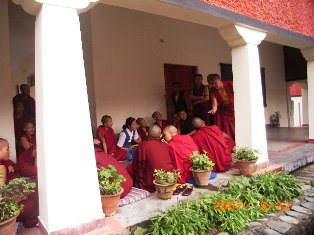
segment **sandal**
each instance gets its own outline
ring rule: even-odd
[[[187,196],[191,195],[191,194],[193,191],[194,186],[192,185],[188,185],[190,186],[186,186],[188,187],[183,191],[182,196]]]
[[[175,190],[174,189],[173,195],[178,195],[186,189],[187,185],[178,185]]]

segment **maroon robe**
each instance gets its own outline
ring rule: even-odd
[[[228,144],[222,132],[218,127],[214,125],[215,126],[205,126],[198,130],[193,136],[195,142],[198,147],[200,152],[206,151],[208,157],[216,164],[213,168],[213,172],[220,172],[228,170],[228,169],[232,162],[232,156],[230,152]]]
[[[31,149],[33,149],[36,145],[36,138],[35,134],[32,136],[31,137],[25,134],[20,137],[25,137],[31,145]],[[21,155],[19,154],[26,150],[22,145],[19,145],[18,156]]]
[[[146,127],[146,133],[140,126],[137,130],[138,133],[142,140],[143,141],[147,140],[149,127]]]
[[[188,116],[186,120],[180,120],[179,123],[180,133],[181,135],[185,135],[188,134],[194,130],[192,123],[192,118]]]
[[[38,191],[37,182],[36,185],[35,192],[33,192],[29,195],[27,199],[20,202],[20,204],[23,204],[23,209],[17,218],[17,221],[23,221],[25,227],[31,227],[35,226],[38,222],[39,210]],[[9,173],[7,176],[7,182],[15,178],[19,177],[18,169],[14,162],[10,160],[6,160],[8,161],[0,161],[0,165],[5,165],[7,168],[12,165],[14,169],[14,173]]]
[[[192,173],[190,170],[191,166],[192,166],[190,161],[189,158],[193,151],[197,151],[198,153],[198,148],[191,136],[187,135],[180,135],[178,134],[174,136],[173,137],[172,141],[169,142],[170,152],[175,161],[175,168],[179,170],[181,174],[181,178],[177,180],[180,183],[184,183],[188,180],[193,179]]]
[[[23,136],[24,132],[23,127],[24,129],[24,125],[26,122],[30,122],[34,123],[34,119],[26,113],[24,113],[21,117],[17,118],[15,114],[14,118],[14,122],[15,136],[17,142],[19,142],[21,137]]]
[[[133,173],[134,184],[140,188],[146,190],[150,192],[154,192],[156,191],[155,187],[153,183],[154,178],[153,174],[155,169],[162,169],[166,171],[171,171],[175,168],[174,164],[174,160],[170,153],[168,145],[158,140],[148,140],[139,144],[138,149],[132,163],[131,170],[131,174]],[[127,169],[129,170],[129,166]]]
[[[193,106],[193,115],[194,117],[198,117],[200,118],[208,125],[210,124],[209,113],[208,115],[209,107],[209,101],[201,103],[194,105]],[[193,96],[202,97],[204,97],[205,90],[206,86],[202,84],[198,87],[195,84],[193,87]]]
[[[21,94],[14,96],[13,101],[14,106],[15,104],[20,102],[23,103],[24,107],[24,110],[30,117],[35,118],[35,101],[30,95],[21,93]]]
[[[32,154],[34,147],[32,147],[27,150],[26,150],[19,154],[18,160],[17,163],[19,171],[21,176],[25,177],[29,177],[35,179],[37,179],[37,167],[35,163],[36,159]]]
[[[107,128],[102,125],[98,127],[97,133],[100,132],[103,136],[105,140],[107,148],[107,153],[112,155],[113,157],[119,161],[125,161],[127,152],[123,149],[118,149],[116,145],[115,136],[113,129],[111,128],[105,129]],[[99,140],[101,141],[100,138]]]
[[[156,122],[152,124],[157,125],[161,128],[162,131],[165,127],[166,127],[172,124],[167,120],[162,120],[161,122],[161,126],[156,120]]]
[[[217,99],[217,103],[218,107],[216,114],[216,125],[225,133],[230,137],[228,141],[228,143],[230,151],[232,151],[235,145],[235,126],[234,105],[234,95],[232,81],[223,81],[223,86],[226,91],[230,101],[230,104],[225,104],[219,92],[220,91],[214,91],[213,96]]]
[[[125,197],[131,190],[133,185],[133,181],[131,176],[130,176],[128,172],[122,164],[120,163],[111,155],[105,153],[101,150],[99,149],[95,149],[95,156],[96,160],[97,168],[104,167],[104,168],[108,168],[108,165],[112,165],[116,168],[117,172],[125,177],[126,181],[122,183],[121,184],[121,185],[124,190],[121,196],[121,198]]]

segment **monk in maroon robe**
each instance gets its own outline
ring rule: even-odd
[[[102,168],[100,167],[108,168],[108,165],[111,165],[115,167],[118,173],[125,177],[126,181],[121,183],[121,185],[124,190],[122,194],[121,193],[121,198],[125,197],[131,190],[133,185],[133,181],[131,176],[129,174],[125,167],[115,159],[112,155],[104,153],[101,149],[95,149],[95,155],[97,168]]]
[[[194,128],[198,131],[192,136],[195,142],[198,147],[200,152],[206,152],[207,155],[215,164],[212,171],[216,172],[222,172],[228,170],[232,162],[232,157],[227,141],[226,136],[216,125],[212,126],[206,126],[203,120],[199,118],[195,118],[192,120]]]
[[[26,113],[24,111],[24,106],[22,102],[17,102],[14,107],[14,123],[15,135],[16,143],[19,143],[20,139],[20,137],[24,134],[24,130],[23,129],[26,122],[30,122],[34,123],[35,119],[30,116]],[[18,148],[18,145],[17,146]]]
[[[30,117],[35,118],[35,101],[30,95],[30,87],[26,84],[22,84],[21,83],[20,88],[21,93],[13,97],[13,106],[15,106],[17,102],[22,102],[24,106],[24,110]]]
[[[21,201],[20,204],[23,204],[23,209],[17,218],[17,221],[23,221],[25,227],[31,227],[35,226],[38,222],[39,209],[38,196],[38,191],[36,186],[35,192],[31,193],[26,200]],[[6,177],[5,181],[8,182],[12,179],[19,177],[18,169],[14,162],[10,160],[9,159],[10,150],[9,149],[9,143],[4,139],[0,138],[0,173],[2,173],[4,169],[5,170],[5,174],[4,174]]]
[[[181,110],[179,113],[180,120],[179,123],[180,134],[183,135],[190,135],[192,136],[195,132],[194,128],[192,124],[192,118],[185,112],[187,111]]]
[[[116,140],[114,132],[112,128],[113,123],[111,117],[107,115],[104,115],[101,120],[102,124],[102,125],[98,127],[97,134],[98,138],[101,143],[102,148],[104,152],[113,156],[116,160],[121,161],[125,161],[127,152],[123,149],[118,149],[116,144]]]
[[[217,101],[216,121],[216,125],[225,133],[230,137],[228,143],[230,151],[232,151],[235,145],[235,127],[234,104],[234,97],[233,86],[232,81],[222,81],[218,74],[210,74],[208,77],[208,82],[213,88],[213,94]]]
[[[193,176],[191,171],[190,170],[191,166],[192,166],[189,158],[193,151],[197,151],[198,153],[198,148],[191,136],[187,135],[179,135],[176,128],[173,126],[168,126],[163,130],[163,134],[164,140],[168,143],[170,150],[170,152],[175,161],[175,168],[179,170],[181,174],[181,178],[177,180],[180,183],[184,183],[188,180],[193,179]]]
[[[37,179],[37,175],[36,156],[36,147],[34,146],[24,151],[19,155],[17,163],[19,171],[21,176],[30,178]]]
[[[148,132],[149,128],[145,119],[143,118],[137,118],[136,123],[138,124],[139,128],[138,127],[137,131],[143,142],[144,141],[148,139]]]
[[[135,186],[150,192],[154,192],[156,191],[155,187],[153,183],[154,178],[153,174],[155,169],[162,169],[166,171],[171,171],[175,168],[174,164],[174,160],[170,153],[169,145],[160,141],[161,135],[161,129],[158,125],[154,125],[149,128],[148,140],[143,142],[139,144],[138,149],[134,158],[132,164],[127,167],[129,173],[133,174],[134,184]]]
[[[163,130],[166,127],[171,124],[168,120],[163,120],[162,115],[160,112],[156,111],[152,114],[152,117],[155,121],[156,122],[152,124],[157,125]]]

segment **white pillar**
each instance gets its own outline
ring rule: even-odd
[[[258,30],[239,25],[229,25],[218,30],[222,36],[232,48],[232,61],[233,79],[234,93],[235,125],[236,146],[247,146],[258,149],[262,152],[257,164],[268,163],[268,158],[266,134],[263,101],[260,68],[259,54],[257,45],[265,38],[266,33]]]
[[[0,137],[7,139],[10,145],[11,149],[11,159],[15,161],[15,140],[14,129],[13,112],[12,99],[14,95],[14,90],[11,78],[10,52],[9,24],[8,11],[8,0],[0,0],[0,69],[1,73],[0,84],[0,130]]]
[[[66,233],[67,229],[90,223],[98,224],[104,217],[101,204],[93,145],[84,66],[79,18],[76,7],[57,5],[63,1],[54,0],[51,5],[46,2],[38,9],[35,27],[36,100],[37,146],[37,158],[40,207],[39,221],[48,234],[52,232]],[[64,1],[68,4],[78,4],[82,1]]]
[[[314,143],[314,46],[312,47],[301,50],[303,55],[307,61],[307,74],[308,92],[308,111],[309,131],[309,141],[310,143]]]

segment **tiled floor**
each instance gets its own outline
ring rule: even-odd
[[[308,128],[267,128],[267,134],[270,165],[283,165],[290,171],[310,162],[314,161],[314,144],[307,144],[308,134]],[[115,216],[110,218],[106,218],[106,222],[107,226],[101,229],[86,234],[89,235],[120,234],[127,234],[127,231],[120,230],[128,226],[130,226],[146,219],[152,216],[157,210],[161,209],[163,210],[178,202],[180,200],[185,200],[181,196],[175,197],[169,201],[162,201],[153,196],[143,200],[124,207],[120,208]],[[220,173],[212,183],[218,185],[224,182],[232,173],[235,169],[225,173]],[[40,235],[38,228],[26,229],[22,228],[18,235]],[[191,199],[196,197],[201,193],[209,190],[205,189],[196,189],[191,196]]]

